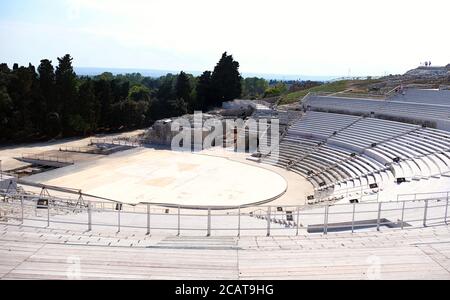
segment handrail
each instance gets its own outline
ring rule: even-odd
[[[21,159],[26,159],[42,161],[54,162],[61,163],[70,164],[74,164],[74,160],[66,159],[67,158],[62,158],[58,156],[47,155],[39,154],[22,154],[21,157]]]
[[[80,190],[69,188],[64,188],[28,182],[18,179],[17,184],[41,188],[47,190],[47,196],[29,191],[22,193],[7,193],[0,191],[0,195],[15,197],[19,197],[22,195],[29,197],[45,197],[53,199],[58,199],[64,201],[75,201],[78,199],[54,195],[54,197],[48,193],[48,190],[52,190],[63,193],[89,198],[91,198],[89,201],[97,203],[119,204],[121,203],[135,207],[140,206],[151,205],[165,207],[179,207],[184,209],[201,210],[213,209],[214,210],[231,210],[241,208],[250,208],[254,207],[260,209],[260,208],[275,207],[268,202],[238,205],[221,206],[207,205],[202,206],[196,205],[183,205],[167,202],[152,202],[146,201],[135,204],[128,204],[125,202],[101,197],[84,193]],[[431,195],[436,194],[450,194],[450,191],[437,191],[435,192],[429,192],[405,194],[398,194],[397,198],[393,198],[392,200],[383,202],[398,202],[398,197],[405,196],[426,195],[430,195],[429,200],[433,198]],[[366,187],[370,185],[364,185],[362,186],[346,189],[342,193],[358,191],[366,191],[360,187]],[[336,203],[332,206],[349,205],[346,203]],[[300,206],[310,208],[310,205],[305,204]],[[284,207],[293,207],[288,205],[287,205]]]
[[[329,205],[318,205],[313,209],[305,209],[309,206],[280,206],[281,209],[273,209],[277,206],[256,206],[243,211],[241,206],[236,207],[233,212],[213,212],[211,208],[200,212],[193,212],[178,205],[171,212],[163,209],[159,212],[151,211],[155,204],[141,204],[134,206],[123,204],[119,206],[112,206],[108,209],[101,203],[88,201],[74,210],[73,203],[64,205],[64,202],[56,202],[51,198],[31,196],[24,194],[7,195],[0,193],[0,195],[6,196],[5,201],[0,202],[0,207],[5,208],[7,219],[20,221],[22,225],[28,220],[32,221],[35,227],[37,222],[43,222],[49,229],[54,223],[64,227],[67,224],[87,227],[88,231],[92,231],[94,226],[117,228],[119,233],[122,228],[145,229],[149,235],[151,230],[169,230],[176,231],[178,236],[183,231],[207,231],[207,236],[211,236],[211,231],[236,231],[239,237],[241,231],[259,231],[258,235],[263,231],[265,235],[270,236],[273,232],[281,230],[291,230],[288,234],[299,235],[299,229],[308,229],[308,232],[321,232],[325,235],[334,229],[341,231],[353,231],[359,228],[375,228],[379,231],[381,226],[397,227],[402,229],[406,226],[415,228],[416,227],[448,224],[449,194],[445,197],[393,202],[339,204]],[[253,208],[266,214],[259,214],[263,220],[251,225],[241,226],[241,217],[253,217],[247,210]],[[98,220],[100,213],[117,214],[116,223],[113,218],[101,219],[101,223],[93,222],[92,213],[96,213],[94,220]],[[66,219],[56,216],[65,215],[66,209],[77,214],[84,214],[88,216],[77,219],[70,218]],[[222,224],[229,224],[225,227],[211,226],[218,223],[210,221],[221,217]],[[180,222],[183,217],[195,217],[193,223]],[[127,220],[133,220],[133,224],[126,224],[126,217],[121,222],[121,215],[132,216]],[[154,220],[153,216],[165,217],[157,220],[158,226],[148,220]],[[39,199],[48,199],[52,201],[37,203]],[[229,218],[238,218],[233,221],[224,221]],[[270,226],[271,222],[280,226]],[[331,218],[335,223],[327,222]],[[44,209],[43,214],[37,212]]]
[[[387,99],[392,95],[390,94],[397,94],[398,92],[402,87],[402,85],[398,85],[400,86],[397,86],[391,90],[386,93],[385,95]]]
[[[88,194],[84,193],[80,190],[75,188],[61,187],[32,182],[21,179],[17,179],[17,184],[18,184],[31,187],[39,188],[46,191],[51,190],[71,195],[75,195],[85,197],[87,197],[99,200],[106,201],[110,203],[119,203],[120,201],[115,200]],[[67,199],[60,196],[57,198]]]
[[[309,92],[308,93],[308,94],[304,96],[301,100],[301,102],[305,102],[308,98],[314,95],[315,95],[315,93]]]
[[[428,192],[418,193],[402,194],[398,194],[397,197],[397,202],[403,202],[399,199],[406,197],[409,197],[413,199],[414,200],[418,200],[417,198],[423,195],[427,195],[428,196],[424,198],[427,199],[432,199],[436,198],[436,195],[446,195],[442,198],[446,198],[449,199],[450,195],[450,191],[442,191],[440,192]]]
[[[142,145],[138,142],[133,142],[125,140],[119,139],[90,139],[90,145],[99,144],[107,144],[121,146],[139,147]]]

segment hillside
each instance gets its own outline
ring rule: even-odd
[[[342,80],[328,83],[308,89],[285,94],[280,96],[279,105],[283,105],[295,103],[304,97],[309,93],[314,92],[329,92],[333,93],[344,92],[357,95],[366,94],[367,96],[384,94],[390,91],[400,85],[404,85],[413,86],[421,88],[443,88],[448,89],[450,86],[450,64],[444,67],[425,67],[421,66],[415,69],[409,71],[402,75],[391,75],[377,79],[355,80]]]
[[[346,90],[348,85],[348,81],[344,80],[325,84],[320,86],[318,86],[308,89],[286,94],[281,96],[279,101],[279,105],[291,104],[292,103],[296,102],[300,99],[307,95],[308,93],[315,92],[338,92]]]
[[[345,91],[349,93],[357,93],[359,94],[368,92],[368,87],[374,84],[380,83],[382,80],[375,80],[369,79],[367,80],[342,80],[328,83],[308,89],[291,93],[286,94],[281,96],[279,101],[279,105],[284,105],[294,103],[306,96],[308,93],[321,92],[336,93]]]

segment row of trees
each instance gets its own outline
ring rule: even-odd
[[[72,63],[73,59],[69,54],[59,58],[55,68],[49,59],[43,59],[37,69],[33,65],[25,66],[14,65],[11,70],[7,64],[0,64],[0,141],[27,141],[37,139],[89,134],[95,132],[105,132],[113,130],[134,128],[148,126],[158,119],[177,116],[197,110],[206,110],[213,107],[221,106],[222,102],[238,98],[242,95],[244,90],[255,98],[262,88],[256,86],[259,82],[254,87],[249,79],[243,80],[239,72],[239,63],[225,52],[213,71],[206,71],[197,78],[184,72],[177,75],[169,74],[159,78],[144,77],[139,74],[130,74],[113,76],[110,72],[93,77],[80,77],[75,74]]]
[[[287,81],[269,80],[269,86],[264,92],[262,97],[267,98],[279,96],[283,94],[296,92],[309,89],[323,84],[323,82],[306,80],[308,81],[302,81],[298,80],[294,81],[293,80]]]
[[[14,65],[11,70],[7,64],[0,64],[0,142],[11,141],[25,141],[90,134],[96,132],[105,132],[150,126],[156,120],[169,117],[175,117],[198,110],[204,111],[221,106],[223,102],[239,98],[255,99],[277,95],[286,91],[285,87],[278,82],[272,88],[266,80],[259,78],[242,78],[239,72],[239,63],[225,52],[215,67],[213,71],[206,71],[198,77],[182,72],[176,75],[170,74],[157,78],[145,77],[138,73],[119,75],[107,73],[92,77],[76,75],[72,66],[73,58],[68,54],[58,59],[56,68],[49,59],[43,59],[37,69],[33,65],[23,66]]]

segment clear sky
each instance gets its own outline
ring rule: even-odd
[[[239,61],[243,72],[314,75],[382,75],[386,73],[402,73],[428,59],[434,65],[444,65],[450,62],[450,0],[379,0],[375,1],[349,0],[292,1],[286,0],[230,0],[224,1],[206,0],[0,0],[0,62],[26,64],[30,62],[37,65],[42,57],[56,61],[56,57],[69,53],[75,58],[74,64],[78,67],[102,67],[200,71],[213,68],[223,51],[228,51]]]

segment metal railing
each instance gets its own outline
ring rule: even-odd
[[[136,147],[140,147],[141,145],[142,144],[136,141],[131,141],[119,139],[91,139],[90,141],[90,145],[103,144],[108,145],[123,146]]]
[[[91,154],[98,154],[102,155],[103,154],[108,154],[101,149],[94,147],[79,147],[67,146],[63,146],[65,147],[60,147],[59,150],[61,152],[70,152],[74,153]]]
[[[396,201],[398,202],[405,201],[414,201],[418,200],[435,199],[445,200],[449,199],[450,195],[450,191],[443,191],[439,192],[430,192],[416,193],[402,194],[398,194],[397,197]]]
[[[204,209],[189,209],[173,205],[169,208],[150,203],[134,205],[106,202],[87,201],[77,207],[76,211],[67,203],[43,196],[24,194],[10,195],[0,202],[0,208],[3,212],[3,218],[22,223],[26,221],[50,227],[64,228],[76,226],[80,229],[91,231],[97,228],[112,228],[117,232],[127,229],[138,230],[147,234],[154,232],[172,232],[179,236],[185,233],[189,235],[195,232],[202,232],[207,236],[227,232],[239,236],[245,231],[253,235],[275,235],[279,233],[290,235],[299,235],[301,231],[326,234],[333,231],[344,231],[353,232],[360,229],[375,229],[379,231],[382,226],[394,228],[433,226],[448,224],[449,192],[442,196],[418,200],[399,201],[371,203],[323,205],[314,207],[308,206],[283,206],[279,207],[268,205],[222,209],[211,207]]]
[[[338,92],[319,92],[321,91],[317,92],[311,93],[311,96],[319,96],[338,97],[357,98],[376,99],[383,100],[387,99],[386,95],[384,94],[374,94],[354,93],[346,91]]]
[[[53,162],[65,164],[74,164],[74,160],[73,160],[58,156],[54,156],[37,154],[22,154],[21,159],[24,160],[32,160],[49,162]]]
[[[349,198],[357,200],[360,202],[366,202],[370,201],[377,202],[379,201],[379,193],[383,191],[385,187],[380,183],[376,183],[377,187],[372,189],[370,186],[372,184],[365,184],[353,187],[339,188],[341,189],[328,191],[326,190],[317,190],[315,193],[316,198],[311,201],[306,201],[310,204],[315,204],[328,201],[330,199],[340,199]],[[347,182],[351,182],[350,178]]]
[[[386,93],[385,94],[387,100],[396,95],[402,90],[402,85],[399,85],[397,86]]]

